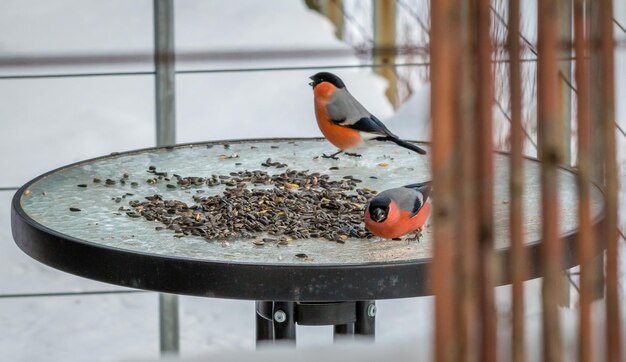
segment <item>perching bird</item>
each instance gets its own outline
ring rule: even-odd
[[[394,134],[379,120],[366,109],[349,93],[341,79],[337,76],[328,72],[321,72],[309,77],[312,81],[309,85],[313,86],[314,96],[315,112],[319,128],[328,141],[340,149],[334,155],[323,157],[332,158],[344,151],[356,148],[368,140],[389,141],[420,154],[427,154],[424,149],[400,139]]]
[[[383,191],[371,199],[365,210],[365,225],[368,230],[375,235],[387,238],[397,238],[415,231],[419,232],[430,212],[430,200],[429,196],[431,189],[430,182],[424,182],[404,186]]]

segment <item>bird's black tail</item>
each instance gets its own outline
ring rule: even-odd
[[[413,151],[423,155],[428,154],[425,150],[418,146],[394,137],[385,137],[383,138],[378,138],[379,140],[390,141],[391,141],[402,147],[406,148]]]

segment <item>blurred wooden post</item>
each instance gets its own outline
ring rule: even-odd
[[[591,362],[593,357],[593,348],[591,316],[591,304],[593,300],[594,287],[593,282],[593,272],[594,238],[591,220],[590,195],[591,165],[590,144],[589,80],[589,70],[587,58],[588,52],[588,42],[585,35],[584,12],[584,0],[575,0],[574,8],[575,20],[575,51],[576,59],[575,76],[577,87],[578,172],[577,176],[579,196],[579,231],[578,248],[580,271],[579,323],[578,338],[578,361],[583,362]]]
[[[396,4],[395,0],[377,0],[373,2],[373,20],[374,40],[375,46],[378,50],[374,54],[374,64],[394,64],[396,60],[395,55],[396,16]],[[392,104],[394,108],[398,106],[397,84],[397,75],[394,67],[388,66],[376,67],[377,72],[388,80],[389,85],[386,91],[386,96]]]
[[[335,34],[337,38],[342,39],[343,37],[344,16],[343,15],[343,0],[323,0],[321,3],[321,12],[334,24],[335,28]]]
[[[562,361],[562,347],[558,304],[560,291],[559,287],[563,266],[563,247],[559,229],[558,168],[563,162],[563,150],[562,143],[563,137],[560,110],[558,81],[559,81],[557,60],[559,40],[558,13],[558,0],[538,0],[538,30],[537,97],[539,148],[539,157],[541,161],[541,185],[542,233],[541,256],[542,273],[543,361]]]
[[[434,360],[438,362],[454,361],[458,359],[458,345],[456,329],[457,325],[454,319],[455,288],[454,281],[456,267],[454,258],[455,250],[455,198],[455,156],[454,123],[457,105],[455,95],[457,87],[457,58],[459,28],[458,24],[456,2],[452,0],[439,0],[431,2],[431,31],[430,35],[431,73],[431,81],[432,143],[432,152],[433,198],[438,200],[433,206],[432,216],[433,224],[433,253],[434,259],[431,271],[432,289],[435,295],[435,339]]]
[[[564,60],[572,57],[572,18],[573,14],[572,7],[572,0],[562,0],[558,2],[559,9],[558,14],[560,37],[560,50],[559,55],[561,59],[559,62],[559,88],[563,134],[563,160],[565,165],[571,166],[572,162],[571,156],[572,122],[572,114],[571,110],[572,104],[572,89],[569,84],[573,84],[572,79],[572,60]]]
[[[572,79],[572,62],[569,60],[563,60],[571,57],[572,53],[571,47],[572,39],[572,0],[560,0],[557,5],[559,7],[558,16],[560,36],[559,41],[560,48],[559,55],[561,59],[559,62],[559,82],[560,110],[563,134],[562,141],[563,163],[569,167],[572,163],[571,155],[572,123],[571,119],[572,115],[571,109],[572,91],[570,84],[573,84]],[[560,296],[559,305],[569,307],[571,302],[570,293],[571,288],[569,279],[566,270],[560,280],[561,295]]]
[[[479,181],[477,153],[480,129],[480,123],[476,116],[476,105],[478,101],[477,86],[476,36],[477,25],[473,3],[465,0],[456,6],[460,16],[458,21],[460,28],[458,32],[458,54],[454,62],[458,71],[456,93],[448,96],[456,98],[457,106],[455,123],[456,157],[455,178],[459,184],[454,189],[457,206],[457,226],[455,232],[456,265],[455,286],[457,297],[455,304],[455,317],[458,326],[457,330],[459,350],[458,355],[460,360],[469,361],[481,361],[481,290],[479,265],[478,217],[466,217],[479,213],[478,197]]]
[[[487,362],[497,362],[497,314],[495,304],[494,288],[496,278],[494,244],[493,185],[494,187],[492,113],[494,97],[493,74],[493,67],[492,60],[494,55],[490,30],[491,22],[490,0],[475,0],[476,43],[477,75],[474,85],[477,97],[475,106],[476,122],[476,149],[478,178],[477,179],[477,216],[478,222],[477,237],[479,249],[480,305],[482,335],[481,356],[480,361]],[[473,215],[463,215],[468,218]]]
[[[601,116],[602,108],[602,83],[601,64],[599,48],[601,30],[599,1],[593,0],[586,0],[586,29],[589,35],[590,50],[589,57],[590,79],[589,93],[590,101],[590,106],[591,170],[592,180],[600,185],[605,185],[604,168],[604,145],[602,141],[602,135]],[[593,271],[594,300],[596,300],[604,298],[605,281],[604,280],[604,272],[605,266],[604,257],[596,257],[591,267]]]
[[[607,249],[606,250],[606,333],[607,339],[606,348],[607,352],[606,361],[622,361],[620,301],[618,281],[619,277],[618,212],[618,180],[615,129],[614,47],[613,26],[613,7],[612,0],[601,0],[600,5],[600,31],[601,39],[599,52],[600,56],[602,83],[600,120],[602,127],[602,136],[601,140],[604,145],[605,155],[606,196],[605,201],[606,220],[604,225]]]
[[[522,97],[521,74],[521,47],[519,34],[520,28],[520,0],[509,0],[509,19],[508,23],[509,29],[507,42],[509,57],[511,61],[509,67],[509,81],[511,104],[511,145],[510,182],[509,187],[511,200],[510,206],[511,258],[510,266],[512,282],[512,346],[511,350],[513,362],[525,362],[526,358],[525,344],[524,311],[524,290],[523,283],[526,279],[527,272],[526,267],[526,253],[524,243],[523,216],[524,218],[522,196],[524,179],[523,172],[523,146],[524,140],[522,120]]]

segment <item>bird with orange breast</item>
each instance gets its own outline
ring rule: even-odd
[[[431,190],[430,182],[423,182],[404,186],[383,191],[370,200],[365,210],[365,214],[364,219],[366,228],[375,235],[386,238],[397,238],[415,231],[418,239],[422,228],[430,212],[430,199],[429,197]]]
[[[328,72],[321,72],[309,77],[313,81],[308,84],[313,87],[314,95],[315,113],[318,125],[325,138],[340,150],[329,156],[323,154],[323,157],[336,159],[336,155],[347,150],[352,150],[371,140],[382,141],[389,141],[420,154],[426,154],[425,150],[415,145],[400,139],[394,134],[379,120],[373,115],[350,94],[342,80],[337,76]]]

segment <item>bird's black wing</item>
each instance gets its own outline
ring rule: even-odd
[[[421,200],[417,196],[413,206],[411,216],[416,215],[426,201],[428,200],[431,189],[431,181],[426,181],[428,182],[417,183],[404,186],[406,188],[412,189],[419,192],[422,196]]]
[[[385,137],[397,138],[383,123],[374,116],[370,114],[370,116],[361,118],[353,124],[341,124],[343,126],[357,130],[363,132],[375,134]]]

